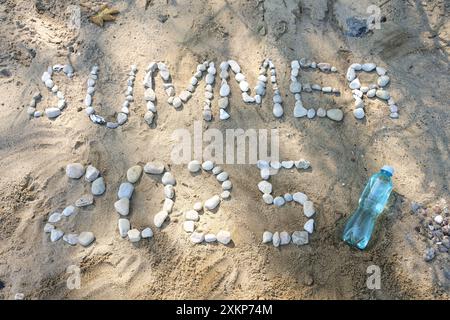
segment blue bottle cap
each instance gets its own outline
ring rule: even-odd
[[[394,172],[394,168],[390,166],[386,165],[385,165],[380,169],[384,171],[385,171],[391,175],[392,176]]]

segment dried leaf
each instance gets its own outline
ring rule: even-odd
[[[102,27],[105,21],[115,21],[116,19],[115,15],[119,13],[120,11],[114,8],[111,8],[107,5],[103,5],[97,13],[90,17],[90,21],[99,26]]]

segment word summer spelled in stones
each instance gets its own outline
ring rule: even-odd
[[[246,104],[253,104],[261,106],[263,97],[266,95],[267,83],[271,83],[273,95],[272,100],[272,112],[275,118],[282,118],[285,113],[281,91],[278,85],[277,70],[273,62],[269,59],[264,59],[259,68],[256,85],[252,91],[246,76],[239,64],[234,60],[221,61],[217,70],[214,62],[208,61],[198,64],[187,86],[177,95],[168,66],[162,62],[151,62],[147,67],[143,76],[144,96],[142,100],[147,104],[144,120],[149,126],[153,125],[157,109],[156,105],[157,101],[155,86],[159,81],[156,76],[160,76],[163,89],[167,96],[166,103],[177,110],[187,103],[202,80],[205,81],[203,106],[198,110],[204,121],[212,121],[215,113],[221,122],[231,118],[230,105],[231,88],[229,82],[233,75],[240,89],[242,101]],[[372,63],[354,63],[348,69],[345,75],[355,101],[355,107],[353,114],[356,119],[363,119],[365,115],[363,97],[376,98],[387,103],[390,111],[390,118],[395,119],[399,116],[397,104],[385,88],[391,81],[385,69]],[[293,117],[311,119],[315,117],[326,118],[336,121],[341,121],[344,115],[341,109],[308,108],[304,106],[302,100],[302,94],[318,92],[326,94],[336,95],[340,93],[338,89],[333,87],[300,82],[301,70],[306,69],[316,70],[323,73],[338,73],[337,68],[328,63],[317,63],[307,59],[303,58],[299,60],[292,60],[291,65],[289,92],[294,95],[295,101],[293,108]],[[96,113],[94,105],[95,84],[99,79],[99,67],[94,65],[86,81],[87,89],[84,104],[86,113],[92,122],[113,129],[125,124],[130,114],[130,104],[136,101],[133,91],[138,71],[137,65],[132,65],[127,80],[123,103],[117,111],[114,119],[109,120]],[[47,69],[40,78],[47,88],[57,96],[58,101],[56,106],[48,106],[44,112],[37,110],[37,105],[41,98],[40,92],[34,92],[26,112],[33,118],[41,117],[44,113],[48,118],[56,118],[67,105],[65,97],[63,93],[53,80],[53,76],[62,70],[70,79],[77,75],[72,66],[59,64]],[[369,85],[362,85],[356,73],[361,72],[376,72],[378,76],[377,82]],[[214,85],[217,75],[220,79],[219,94],[217,101],[217,111],[213,108],[214,90]]]

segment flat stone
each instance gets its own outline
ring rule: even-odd
[[[105,182],[103,177],[99,177],[93,182],[91,186],[91,190],[92,194],[97,196],[101,195],[106,191],[106,187]]]
[[[281,241],[280,237],[279,232],[275,232],[273,235],[272,240],[272,242],[275,247],[279,247]]]
[[[294,231],[291,238],[292,239],[292,243],[298,245],[304,245],[308,244],[308,239],[309,237],[308,232],[304,231]]]
[[[74,179],[78,179],[82,177],[84,175],[85,171],[84,167],[82,164],[78,163],[71,163],[66,166],[66,175],[70,178]]]
[[[357,109],[354,109],[353,113],[356,119],[363,119],[365,115],[364,109],[360,108],[355,108]]]
[[[213,169],[214,167],[214,163],[212,161],[208,160],[204,162],[203,161],[202,167],[205,171],[209,171]]]
[[[313,219],[309,219],[304,225],[304,230],[308,232],[309,234],[313,234],[312,233],[314,229],[314,221]]]
[[[275,206],[280,207],[284,205],[285,203],[285,201],[283,197],[279,196],[278,196],[274,198],[273,203]]]
[[[340,121],[342,120],[344,115],[342,111],[343,110],[337,109],[329,109],[331,110],[327,110],[326,114],[328,118],[329,118],[335,121]]]
[[[219,205],[220,201],[220,197],[217,195],[216,195],[206,200],[204,205],[206,209],[211,210],[213,210]]]
[[[86,168],[85,179],[87,181],[92,182],[98,178],[100,174],[100,172],[98,169],[91,165],[90,165]]]
[[[224,172],[219,173],[216,178],[219,182],[223,182],[227,180],[228,180],[229,176],[229,174],[228,173],[224,171]]]
[[[131,199],[134,189],[134,185],[128,182],[125,182],[121,184],[118,191],[118,198],[120,199],[124,198]]]
[[[210,234],[206,234],[204,238],[205,240],[205,242],[209,243],[216,242],[217,240],[217,239],[216,235],[209,233]]]
[[[162,180],[163,185],[175,185],[176,181],[174,177],[171,172],[165,172],[163,176],[162,177],[161,182]]]
[[[52,229],[50,233],[50,238],[51,242],[55,242],[62,238],[64,234],[64,232],[58,229]]]
[[[265,203],[268,204],[272,204],[274,200],[272,195],[268,194],[263,194],[262,198]]]
[[[129,209],[130,203],[128,198],[121,198],[121,199],[115,202],[114,205],[115,210],[121,215],[123,216],[127,216],[129,213]]]
[[[56,228],[51,224],[50,223],[46,223],[44,227],[44,231],[45,233],[49,233],[54,229]]]
[[[308,111],[308,110],[301,105],[298,105],[297,102],[294,108],[294,117],[298,117],[297,118],[306,116]]]
[[[169,213],[171,213],[174,205],[174,201],[172,199],[166,198],[165,199],[163,205],[163,211],[165,211]]]
[[[262,243],[264,244],[272,242],[273,235],[272,233],[268,231],[264,231],[262,239]]]
[[[217,237],[217,241],[225,245],[229,244],[231,240],[231,232],[222,230],[218,232],[216,236]]]
[[[75,245],[78,243],[78,235],[76,234],[65,234],[63,237],[63,241],[64,241],[70,245],[74,246]]]
[[[286,245],[290,243],[291,239],[291,237],[289,233],[285,231],[284,231],[280,233],[280,245]]]
[[[62,217],[62,214],[58,212],[55,212],[53,213],[49,216],[48,221],[50,223],[56,223],[60,221]]]
[[[160,228],[168,217],[168,212],[166,211],[159,211],[154,217],[154,223],[157,228]]]
[[[312,201],[305,201],[303,204],[303,209],[305,216],[309,218],[316,213],[315,212],[314,206]]]
[[[270,194],[272,191],[272,184],[270,182],[263,180],[258,183],[258,188],[262,193],[266,194]]]
[[[372,63],[366,63],[362,65],[362,70],[366,72],[370,72],[376,69],[376,64]]]
[[[202,233],[197,232],[193,232],[190,237],[191,242],[197,244],[202,243],[204,240],[204,234]]]
[[[292,83],[291,81],[290,88],[290,92],[295,94],[296,93],[300,93],[302,89],[301,83],[297,81],[293,81]]]
[[[390,80],[389,76],[385,75],[380,76],[377,80],[377,84],[381,87],[385,87],[390,81]]]
[[[144,172],[148,174],[162,174],[164,171],[164,164],[157,162],[148,162],[144,167]]]
[[[118,226],[120,235],[122,238],[126,237],[128,232],[130,229],[130,223],[128,219],[125,219],[123,218],[118,220]]]
[[[304,205],[304,204],[308,199],[307,195],[301,192],[298,192],[293,194],[293,200],[298,203],[302,205]]]
[[[127,171],[127,180],[131,183],[136,183],[139,179],[141,177],[142,173],[143,170],[141,166],[137,165],[130,167]]]
[[[185,215],[185,219],[191,221],[198,221],[199,219],[199,215],[197,211],[195,210],[189,210],[187,211],[186,211],[184,215]]]
[[[359,89],[361,86],[361,82],[360,84],[359,78],[354,79],[352,82],[351,81],[349,85],[350,89]]]
[[[80,198],[75,202],[75,206],[78,207],[83,207],[88,206],[93,204],[94,200],[93,195],[91,194],[87,195],[85,195]]]
[[[385,90],[380,89],[376,91],[376,96],[380,99],[385,100],[389,100],[390,96],[389,92]]]
[[[220,91],[220,96],[223,97],[227,97],[230,93],[230,87],[227,83],[223,83],[221,86]]]
[[[175,195],[175,191],[173,186],[171,185],[166,185],[164,188],[164,192],[165,198],[173,199],[174,195]]]
[[[151,228],[149,227],[148,227],[143,230],[142,229],[141,236],[143,239],[148,238],[154,237],[153,236],[153,232]]]
[[[78,235],[78,243],[83,246],[86,247],[90,245],[95,239],[95,237],[93,233],[91,232],[83,232]]]
[[[195,228],[195,222],[191,220],[187,221],[186,220],[183,224],[183,230],[188,233],[190,233],[194,232]]]
[[[188,163],[188,169],[191,173],[195,173],[199,171],[201,167],[201,163],[197,160],[193,160]]]
[[[141,234],[138,229],[132,229],[127,232],[128,237],[131,243],[132,242],[136,242],[140,241],[141,238]]]

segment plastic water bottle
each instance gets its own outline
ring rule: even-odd
[[[379,215],[380,215],[389,199],[390,194],[393,188],[392,177],[394,170],[391,166],[383,166],[380,171],[371,177],[362,194],[359,200],[359,206],[348,221],[345,227],[343,235],[343,240],[347,243],[360,249],[365,249],[371,237],[374,226]]]

